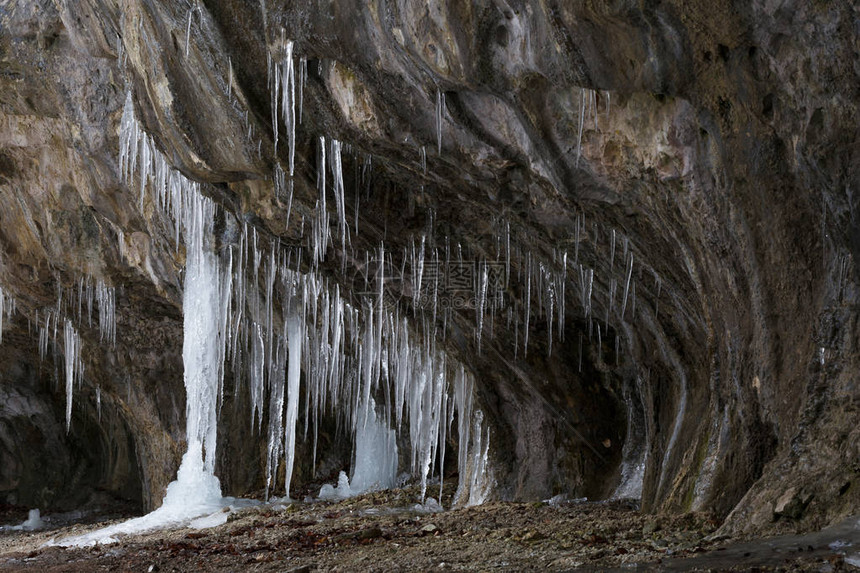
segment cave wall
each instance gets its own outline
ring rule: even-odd
[[[98,384],[111,414],[126,423],[135,445],[144,506],[157,504],[178,463],[183,433],[181,298],[182,250],[174,248],[170,225],[139,192],[120,183],[117,129],[126,92],[131,92],[138,117],[171,162],[234,217],[287,244],[303,244],[301,230],[315,203],[316,138],[322,134],[353,145],[346,169],[358,171],[371,156],[372,186],[347,179],[347,212],[358,206],[361,228],[351,242],[355,254],[380,244],[396,253],[427,228],[490,258],[502,224],[509,224],[511,241],[534,261],[558,261],[561,250],[595,270],[593,316],[585,317],[572,285],[567,295],[564,333],[548,351],[546,318],[532,317],[530,349],[513,354],[514,332],[500,326],[477,348],[474,313],[456,313],[446,345],[478,378],[478,398],[490,424],[497,497],[537,500],[558,493],[596,498],[612,495],[630,467],[644,465],[640,495],[646,511],[713,510],[732,528],[756,528],[799,518],[805,527],[816,527],[858,510],[857,320],[858,181],[858,14],[849,3],[757,2],[742,6],[729,2],[434,2],[394,1],[285,3],[208,0],[188,6],[151,0],[15,1],[0,2],[0,286],[16,299],[19,318],[4,325],[4,372],[39,370],[37,341],[26,324],[84,275],[119,285],[117,348],[100,345],[97,330],[83,328],[86,396]],[[280,41],[282,28],[309,67],[296,143],[295,197],[290,217],[273,184],[275,153],[266,53]],[[221,426],[238,428],[220,463],[227,491],[238,494],[260,488],[259,453],[238,405]],[[636,309],[606,321],[611,280],[624,282],[621,236],[632,252]],[[506,295],[522,311],[526,288],[513,280]],[[604,326],[602,342],[588,335],[590,319]],[[20,376],[2,375],[3,388],[23,388]],[[618,232],[618,257],[610,263],[610,230]],[[284,164],[288,153],[282,125],[277,157]],[[513,261],[515,277],[525,274],[525,256]],[[435,114],[441,102],[441,152]],[[583,239],[573,241],[581,219]]]

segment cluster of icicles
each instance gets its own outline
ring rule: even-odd
[[[438,336],[444,341],[456,313],[474,309],[474,337],[479,354],[484,336],[494,340],[497,324],[504,324],[505,333],[513,333],[514,359],[529,352],[530,334],[536,321],[544,321],[547,355],[552,355],[554,342],[564,342],[567,287],[573,285],[586,326],[578,335],[578,371],[582,371],[584,337],[597,349],[596,362],[604,362],[604,344],[614,342],[614,357],[617,365],[621,355],[621,336],[632,338],[632,327],[637,315],[633,249],[628,237],[594,223],[587,225],[585,213],[579,212],[575,219],[572,252],[555,249],[549,262],[512,245],[510,225],[504,221],[496,221],[495,258],[478,257],[446,239],[437,245],[431,210],[427,232],[412,240],[411,246],[398,253],[385,252],[382,246],[375,252],[364,252],[364,266],[358,265],[365,280],[364,293],[378,290],[377,303],[382,306],[383,290],[399,299],[393,316],[399,316],[401,299],[412,311],[432,349]],[[301,123],[303,85],[307,75],[307,59],[296,56],[294,46],[283,30],[270,51],[268,62],[270,95],[273,109],[273,129],[277,146],[279,117],[287,130],[289,177],[278,163],[273,177],[278,198],[286,197],[288,225],[292,202],[292,179],[295,169],[296,126]],[[314,269],[327,255],[332,236],[326,197],[328,188],[334,194],[343,273],[349,261],[361,261],[363,257],[352,248],[344,198],[342,155],[348,147],[320,136],[317,148],[317,184],[319,196],[312,218],[307,248],[311,255],[310,266]],[[582,134],[587,123],[598,125],[598,92],[582,88],[580,92],[579,132],[577,146],[577,166],[582,152]],[[635,497],[641,489],[642,453],[625,453],[622,483],[618,490]],[[599,293],[595,287],[595,267],[589,267],[580,258],[581,243],[586,242],[600,271],[606,274],[607,289]],[[437,154],[442,154],[445,96],[437,88],[435,106]],[[440,296],[450,284],[453,272],[463,278],[464,271],[471,292],[459,297]],[[649,295],[655,302],[653,317],[658,317],[662,279],[652,270],[654,283]],[[522,304],[505,300],[511,280],[516,280],[525,296]],[[354,185],[357,190],[369,185],[364,176],[371,159],[367,157]],[[426,146],[419,147],[421,173],[427,174]],[[358,231],[358,205],[360,193],[356,192],[354,233]],[[607,116],[610,108],[609,92],[604,95]],[[360,411],[363,403],[354,399],[355,411]],[[331,172],[332,184],[327,186],[326,171]],[[645,268],[639,267],[639,281]],[[512,278],[512,266],[518,270]]]
[[[384,290],[350,305],[340,294],[340,290],[314,271],[301,272],[303,248],[282,248],[279,242],[261,238],[254,227],[243,227],[238,243],[215,255],[213,245],[214,204],[200,193],[199,185],[172,168],[136,120],[131,96],[126,102],[120,129],[121,166],[127,182],[151,190],[157,207],[172,218],[185,239],[187,264],[184,307],[186,345],[196,338],[217,339],[198,356],[184,350],[190,441],[199,441],[205,454],[205,466],[210,472],[214,463],[215,429],[224,386],[225,359],[229,357],[237,388],[246,380],[251,399],[250,423],[261,432],[263,420],[268,419],[267,487],[275,490],[279,464],[284,463],[284,492],[289,494],[297,435],[312,438],[316,450],[318,427],[323,415],[334,414],[356,441],[351,493],[373,487],[392,487],[397,479],[395,432],[409,433],[412,472],[426,490],[430,475],[443,473],[444,447],[456,417],[460,448],[460,485],[456,503],[473,504],[485,500],[492,479],[485,467],[489,437],[480,412],[473,409],[473,377],[437,347],[432,329],[417,339],[407,325],[407,317],[383,304]],[[378,451],[381,442],[388,464],[362,458],[363,452]],[[206,384],[191,379],[201,370],[218,374]],[[198,285],[193,270],[201,267],[200,260],[211,275]],[[342,178],[336,175],[334,186],[342,206]],[[204,324],[188,323],[206,315],[213,315]],[[206,296],[193,295],[208,288]],[[305,396],[302,409],[298,396]]]
[[[94,281],[91,276],[80,277],[73,287],[64,288],[58,277],[57,282],[57,300],[55,305],[35,312],[35,325],[38,332],[38,342],[40,361],[46,360],[49,349],[53,349],[53,364],[58,368],[62,359],[66,401],[65,415],[67,432],[70,427],[72,414],[74,389],[81,386],[84,375],[84,365],[81,356],[81,338],[78,331],[80,327],[93,328],[94,308],[97,313],[100,342],[115,346],[116,334],[116,295],[115,288],[106,284],[100,278]],[[16,312],[16,300],[0,288],[0,342],[2,342],[4,316],[8,320]],[[33,331],[33,319],[28,315],[28,333]],[[59,371],[52,376],[55,381],[60,381]],[[100,398],[100,389],[96,393]]]
[[[57,339],[59,326],[62,322],[63,357],[66,401],[66,430],[70,429],[75,386],[80,388],[84,377],[84,365],[81,357],[82,343],[76,325],[84,325],[84,308],[86,308],[86,326],[90,329],[93,325],[93,316],[94,302],[98,312],[98,323],[100,342],[115,346],[116,334],[116,295],[115,288],[107,285],[100,279],[94,281],[88,276],[79,278],[75,287],[65,290],[57,280],[57,302],[55,306],[36,313],[36,321],[38,325],[40,358],[43,362],[47,356],[50,340],[54,353],[54,364],[59,364]],[[100,409],[100,390],[96,389],[99,396],[99,411]]]
[[[634,257],[629,239],[613,230],[601,229],[595,221],[589,228],[584,211],[575,218],[573,253],[554,249],[551,261],[544,261],[512,244],[510,225],[503,221],[496,221],[495,259],[477,257],[447,239],[440,245],[436,244],[432,227],[399,253],[364,253],[364,277],[368,278],[373,265],[386,267],[378,275],[393,279],[399,285],[410,285],[399,293],[409,298],[413,309],[430,310],[434,325],[438,316],[443,319],[443,339],[454,312],[466,308],[475,309],[474,333],[479,353],[485,331],[493,340],[495,325],[503,320],[507,332],[514,332],[513,348],[516,359],[521,347],[524,354],[528,353],[530,328],[535,320],[546,319],[547,355],[552,353],[554,338],[564,341],[566,286],[570,281],[576,283],[589,340],[596,339],[602,361],[603,337],[609,333],[610,326],[633,321],[636,313],[636,287],[633,275]],[[287,129],[289,172],[276,163],[274,177],[276,195],[287,202],[286,218],[289,223],[292,201],[292,179],[295,169],[296,126],[301,123],[303,85],[307,75],[307,59],[295,55],[294,45],[283,29],[268,56],[269,84],[273,113],[273,131],[277,146],[279,117]],[[327,256],[331,239],[330,218],[326,198],[328,188],[334,196],[343,272],[347,260],[359,261],[363,258],[350,247],[350,226],[347,220],[341,155],[349,147],[336,140],[319,137],[317,148],[317,185],[319,196],[310,222],[309,247],[312,269]],[[605,315],[596,317],[593,308],[595,270],[580,261],[580,244],[587,241],[596,253],[602,238],[605,243],[605,271],[609,276],[609,285],[601,304]],[[467,282],[472,292],[459,299],[464,303],[458,310],[456,300],[442,299],[439,294],[449,282],[450,273],[465,271],[469,274]],[[597,130],[597,92],[582,88],[580,106],[580,139],[584,124],[592,122]],[[516,279],[525,293],[524,305],[508,304],[506,295],[511,279],[512,258],[517,269]],[[441,155],[445,97],[437,89],[435,107],[437,150]],[[427,149],[423,145],[419,150],[422,173],[427,174]],[[354,187],[359,190],[367,185],[362,169]],[[654,272],[655,299],[660,298],[660,277]],[[620,355],[620,339],[616,334],[614,342],[616,360]],[[357,233],[358,192],[355,198],[356,215],[354,226]],[[581,372],[582,338],[580,334],[579,347]],[[605,93],[607,114],[609,109],[609,92]],[[331,184],[327,184],[327,170],[331,176]],[[393,260],[399,255],[400,265]],[[364,167],[371,161],[367,156]]]

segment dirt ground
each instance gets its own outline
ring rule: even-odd
[[[787,537],[781,542],[711,539],[718,523],[708,515],[654,516],[639,513],[634,502],[489,503],[482,506],[431,513],[415,508],[418,491],[407,489],[375,493],[337,502],[297,503],[246,508],[230,515],[227,524],[206,530],[181,529],[125,538],[115,545],[77,549],[43,546],[48,540],[77,535],[111,523],[77,524],[33,532],[0,532],[0,571],[80,572],[85,571],[429,571],[434,570],[521,571],[608,570],[631,571],[697,570],[702,571],[860,571],[845,560],[843,545],[832,546],[832,539],[852,536],[856,528],[823,538]]]

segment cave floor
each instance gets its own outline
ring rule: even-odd
[[[642,515],[632,502],[495,503],[437,513],[415,511],[415,490],[391,490],[336,502],[321,502],[247,508],[231,515],[227,524],[206,530],[179,529],[126,538],[114,545],[76,549],[42,546],[49,540],[94,530],[96,525],[70,525],[45,531],[0,533],[0,571],[37,570],[48,572],[109,570],[114,571],[315,571],[544,570],[697,571],[857,571],[850,552],[846,563],[844,547],[860,547],[856,517],[849,527],[805,536],[787,536],[765,540],[710,539],[718,523],[708,515],[660,516]]]

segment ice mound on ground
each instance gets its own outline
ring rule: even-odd
[[[230,510],[242,505],[249,505],[255,502],[227,497],[222,497],[220,483],[217,477],[204,470],[201,443],[195,442],[189,446],[188,452],[184,455],[176,480],[169,485],[162,506],[149,514],[85,534],[56,541],[51,541],[47,545],[72,546],[89,546],[114,543],[122,536],[143,533],[157,530],[184,527],[202,528],[213,527],[225,523]]]
[[[359,419],[364,419],[356,432],[355,459],[354,469],[351,480],[343,471],[340,471],[337,488],[328,484],[321,487],[319,499],[342,499],[368,492],[393,488],[396,482],[397,462],[397,453],[396,436],[394,430],[389,428],[385,421],[378,418],[375,409],[375,403],[371,398],[364,407],[359,410]]]
[[[0,526],[0,531],[6,530],[11,531],[31,531],[45,527],[45,523],[41,518],[39,509],[29,509],[28,519],[18,525]]]
[[[414,505],[412,509],[417,512],[422,513],[437,513],[445,511],[443,507],[435,498],[430,497],[422,504],[418,504]]]

